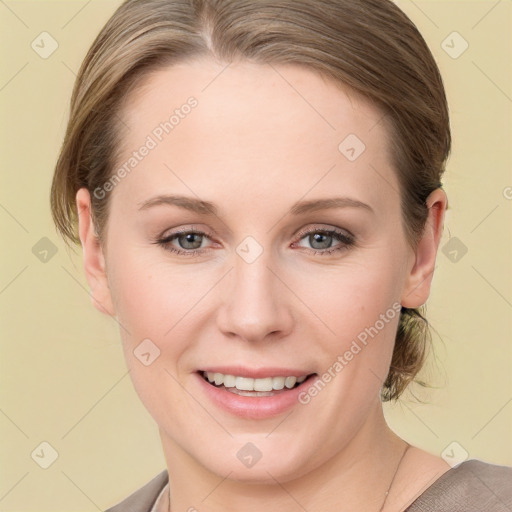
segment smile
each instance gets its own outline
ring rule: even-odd
[[[248,368],[240,365],[222,367],[200,368],[195,373],[198,390],[211,404],[229,414],[245,419],[252,419],[263,420],[283,413],[300,404],[298,397],[302,390],[309,387],[318,377],[318,373],[310,373],[306,370],[297,368],[273,367]]]
[[[274,391],[280,391],[285,388],[292,389],[305,381],[308,375],[296,376],[278,376],[262,378],[252,378],[240,376],[203,371],[203,376],[209,383],[219,387],[224,387],[233,392],[241,391],[244,392],[251,392],[249,396],[269,396],[267,395],[258,395],[254,392],[268,393]]]

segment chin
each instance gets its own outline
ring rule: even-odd
[[[206,469],[222,478],[227,478],[241,483],[264,484],[270,484],[275,485],[276,481],[282,483],[302,477],[322,463],[312,456],[317,453],[320,447],[312,447],[308,450],[290,433],[290,443],[283,443],[282,436],[274,443],[262,436],[261,442],[254,436],[252,441],[243,440],[231,439],[230,446],[219,446],[220,453],[206,453],[202,451],[196,461]],[[291,450],[286,450],[283,446],[290,446]]]

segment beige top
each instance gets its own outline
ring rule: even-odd
[[[414,501],[404,512],[512,512],[512,467],[490,464],[476,459],[472,459],[455,466],[443,474]],[[114,507],[110,508],[105,512],[164,512],[162,508],[168,491],[168,472],[164,470],[143,486]]]

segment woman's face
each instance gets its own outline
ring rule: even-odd
[[[119,179],[94,192],[99,196],[113,186],[106,237],[106,279],[102,282],[101,267],[92,281],[94,250],[85,255],[87,272],[98,301],[119,320],[125,356],[136,391],[158,424],[166,451],[225,477],[251,481],[286,480],[302,475],[340,453],[348,444],[381,428],[379,394],[390,364],[400,305],[416,308],[426,300],[433,265],[431,243],[420,258],[406,242],[400,210],[399,185],[388,155],[387,132],[378,109],[305,69],[294,66],[273,66],[243,62],[227,66],[204,58],[158,71],[145,78],[144,86],[128,97],[121,114],[123,143],[115,171]],[[78,204],[88,205],[84,194],[79,192]],[[207,383],[204,371],[218,384]]]

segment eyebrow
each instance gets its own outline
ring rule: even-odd
[[[152,207],[164,205],[175,206],[183,208],[196,213],[207,215],[213,215],[217,216],[218,211],[214,204],[210,202],[179,195],[159,195],[149,199],[140,203],[139,211],[148,209]]]
[[[200,214],[218,216],[218,208],[211,202],[185,196],[177,195],[159,195],[139,203],[139,211],[143,211],[153,207],[162,205],[175,206]],[[334,197],[322,199],[305,201],[300,201],[294,204],[288,212],[293,215],[300,215],[326,209],[345,208],[361,208],[373,213],[375,213],[371,206],[358,200],[347,197]]]

